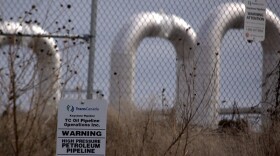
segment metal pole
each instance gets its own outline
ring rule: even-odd
[[[96,30],[96,26],[97,8],[97,0],[92,0],[91,15],[91,21],[90,36],[91,34],[90,43],[89,57],[88,70],[88,74],[87,91],[87,99],[92,99],[93,97],[93,92],[94,74],[94,70],[95,56],[95,52]]]

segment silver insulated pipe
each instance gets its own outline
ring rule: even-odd
[[[44,35],[49,34],[40,27],[36,25],[22,23],[12,22],[4,21],[6,22],[0,22],[0,28],[2,35],[0,35],[0,47],[7,45],[17,45],[30,48],[34,53],[36,55],[37,61],[35,68],[37,74],[37,78],[32,83],[35,85],[31,89],[35,88],[35,94],[33,100],[31,101],[35,106],[39,114],[52,115],[56,113],[57,105],[61,95],[60,90],[60,80],[59,82],[60,74],[60,56],[58,52],[58,49],[53,38],[45,37],[38,37],[35,35]],[[24,36],[19,34],[26,34],[31,36]]]
[[[115,108],[115,110],[120,111],[122,115],[128,113],[136,108],[135,106],[133,97],[135,92],[134,86],[136,53],[138,47],[143,39],[150,37],[157,37],[166,39],[172,43],[175,49],[177,59],[176,70],[177,74],[176,83],[176,101],[175,107],[179,118],[183,118],[182,113],[190,107],[186,103],[192,102],[192,96],[188,96],[185,94],[193,92],[191,85],[192,77],[188,74],[193,71],[193,62],[194,51],[196,44],[196,34],[189,24],[182,19],[174,15],[169,15],[152,12],[145,12],[132,17],[129,22],[126,23],[118,33],[113,42],[111,57],[110,86],[110,96],[109,98],[111,106]],[[186,108],[182,105],[187,105]]]
[[[207,103],[208,100],[210,104],[206,106],[205,116],[217,116],[219,106],[218,102],[220,83],[220,68],[219,61],[220,63],[221,44],[224,36],[228,30],[235,29],[243,29],[244,27],[245,5],[241,3],[227,3],[219,6],[214,10],[210,14],[199,30],[198,37],[198,41],[202,44],[197,49],[195,54],[198,61],[197,66],[197,76],[198,78],[196,84],[199,84],[196,90],[206,90],[209,85],[210,91],[207,92],[208,95],[197,95],[199,96],[212,97],[210,99],[201,97],[197,99],[203,99],[202,103]],[[263,118],[262,123],[266,124],[269,117],[268,110],[275,108],[277,81],[278,74],[274,72],[279,66],[279,54],[276,52],[280,50],[280,35],[279,37],[280,29],[280,21],[278,17],[268,9],[266,9],[266,30],[265,40],[261,43],[263,50],[263,58],[262,81],[261,88],[262,86],[262,100],[261,102]],[[206,111],[211,109],[214,111]],[[202,121],[204,116],[201,116]],[[214,113],[212,114],[206,114],[208,113]],[[245,37],[244,40],[246,43]]]

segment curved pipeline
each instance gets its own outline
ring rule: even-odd
[[[60,72],[60,56],[58,53],[58,49],[53,38],[41,37],[30,37],[20,36],[20,34],[28,34],[35,35],[46,34],[48,33],[38,26],[30,24],[19,23],[13,22],[0,22],[0,29],[2,33],[11,34],[18,34],[16,35],[11,35],[7,36],[3,35],[0,35],[0,47],[7,45],[19,45],[27,47],[32,49],[37,58],[36,69],[37,74],[37,78],[36,83],[34,87],[36,90],[36,94],[33,102],[37,105],[36,107],[40,111],[37,113],[42,113],[47,115],[56,113],[56,110],[58,101],[60,98],[60,84],[59,80]]]
[[[177,101],[183,101],[184,93],[191,90],[190,89],[185,82],[187,80],[185,71],[190,71],[192,68],[192,64],[193,50],[189,50],[196,44],[196,34],[192,28],[182,19],[174,15],[170,16],[153,12],[149,12],[145,13],[141,13],[135,16],[127,23],[126,23],[118,33],[113,42],[111,57],[110,87],[110,96],[109,98],[111,105],[121,112],[126,112],[134,108],[135,109],[133,97],[134,93],[135,63],[137,49],[143,39],[150,37],[160,37],[169,40],[173,45],[176,51],[177,59],[177,93],[181,93],[181,95],[177,95]],[[183,64],[185,68],[181,68]],[[182,107],[177,110],[183,109]]]
[[[210,87],[214,90],[208,90],[204,98],[201,97],[197,99],[202,99],[202,107],[206,108],[205,115],[214,117],[211,120],[217,121],[216,118],[218,114],[217,108],[218,110],[219,83],[218,83],[220,78],[219,73],[220,69],[219,62],[219,55],[221,51],[221,43],[224,36],[228,30],[233,29],[243,29],[244,25],[245,5],[238,3],[227,3],[220,6],[212,12],[202,26],[198,35],[198,39],[201,44],[200,48],[197,51],[198,65],[197,69],[198,73],[197,74],[200,79],[198,79],[196,84],[201,84],[196,87],[198,91],[206,88],[205,85],[210,83]],[[263,67],[262,80],[264,85],[262,87],[262,105],[264,114],[268,115],[266,110],[270,108],[274,105],[275,101],[275,92],[277,81],[277,74],[268,77],[269,73],[273,71],[277,66],[279,59],[279,55],[277,55],[277,52],[280,48],[280,40],[279,36],[280,28],[280,21],[278,17],[268,9],[266,11],[266,33],[265,40],[261,43],[263,50]],[[266,122],[265,120],[262,121]]]

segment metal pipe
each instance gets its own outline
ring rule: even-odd
[[[94,76],[95,58],[95,53],[96,31],[96,27],[97,9],[97,0],[92,0],[91,11],[91,21],[90,36],[91,34],[90,43],[89,61],[88,66],[88,74],[87,91],[87,99],[91,99],[93,98],[94,84]]]
[[[115,108],[119,113],[124,114],[129,113],[130,111],[135,109],[134,99],[133,98],[135,90],[134,88],[135,68],[136,64],[135,63],[137,49],[143,39],[150,37],[160,37],[169,40],[173,45],[176,51],[177,59],[177,93],[181,93],[177,97],[175,106],[179,114],[187,109],[181,106],[181,101],[187,101],[184,93],[192,91],[185,81],[190,79],[187,73],[193,70],[193,59],[192,59],[196,41],[196,34],[189,24],[188,24],[182,19],[173,15],[168,15],[151,12],[146,12],[135,15],[131,18],[129,22],[126,23],[118,33],[114,40],[111,55],[110,86],[110,94],[109,99],[111,106]],[[189,49],[193,48],[193,50]]]
[[[23,34],[44,35],[49,34],[37,25],[12,22],[0,22],[0,29],[3,34],[16,34],[6,36],[0,35],[0,47],[7,45],[19,45],[27,47],[32,49],[37,58],[37,62],[35,67],[38,74],[38,78],[34,82],[36,91],[34,100],[31,102],[35,102],[36,106],[41,114],[42,110],[44,115],[52,115],[56,113],[57,104],[60,99],[61,95],[60,88],[60,57],[57,46],[53,38],[45,37],[37,37],[21,36],[17,34]]]
[[[241,108],[236,108],[238,109],[230,108],[222,108],[219,110],[219,114],[222,115],[230,115],[235,113],[236,114],[261,114],[262,112],[261,108],[257,107],[243,107]]]
[[[243,29],[244,25],[245,5],[241,3],[226,3],[215,8],[210,14],[199,30],[198,41],[201,43],[200,48],[197,49],[196,53],[196,57],[198,61],[197,76],[201,79],[197,79],[197,90],[202,90],[206,88],[203,84],[209,84],[214,89],[207,92],[208,96],[204,104],[206,112],[211,112],[206,110],[212,110],[213,114],[203,114],[208,116],[212,115],[214,119],[218,116],[218,111],[219,105],[218,105],[220,75],[220,66],[219,64],[220,60],[221,46],[222,40],[227,31],[231,29]],[[266,110],[270,109],[274,105],[275,99],[275,90],[277,82],[277,74],[270,74],[277,66],[279,59],[279,54],[276,53],[280,48],[280,39],[279,35],[280,29],[280,21],[278,17],[268,9],[266,11],[266,33],[265,40],[261,44],[263,48],[263,52],[262,93],[262,105],[263,123],[266,123],[268,119],[268,114]],[[207,106],[207,100],[209,101]]]

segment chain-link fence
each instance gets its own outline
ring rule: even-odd
[[[278,20],[279,10],[277,1],[268,1],[268,8],[272,12],[268,12],[267,19],[273,25],[267,24],[266,42],[247,42],[243,34],[244,9],[243,1],[227,1],[195,2],[182,0],[174,2],[160,1],[123,1],[119,2],[107,1],[99,2],[97,29],[96,58],[95,87],[103,91],[106,98],[108,97],[111,104],[124,108],[126,103],[141,108],[148,108],[152,106],[158,108],[176,108],[184,114],[200,114],[195,117],[201,124],[218,122],[211,120],[219,115],[219,120],[225,118],[232,118],[232,114],[240,114],[244,115],[255,122],[260,123],[260,114],[266,113],[262,107],[275,107],[276,102],[277,84],[275,77],[269,75],[275,71],[277,64],[277,54],[278,48],[276,43],[279,39],[271,34],[278,34]],[[273,58],[266,60],[269,55]],[[272,47],[268,51],[267,47]]]
[[[45,1],[35,0],[31,1],[3,1],[1,7],[1,21],[4,25],[2,32],[4,36],[13,35],[13,32],[8,32],[9,24],[20,23],[27,25],[37,25],[47,32],[45,37],[54,38],[61,58],[62,79],[60,83],[63,85],[62,98],[86,98],[86,93],[105,98],[113,105],[126,104],[146,109],[152,106],[160,109],[177,107],[175,103],[178,103],[179,110],[190,110],[190,108],[182,108],[182,106],[188,105],[203,114],[199,120],[206,120],[207,116],[217,116],[217,113],[230,115],[234,111],[233,107],[239,108],[239,114],[262,113],[260,109],[265,100],[265,81],[266,75],[272,72],[273,67],[267,67],[271,60],[266,61],[266,53],[276,53],[272,57],[277,58],[277,46],[273,46],[278,42],[271,34],[270,29],[277,29],[279,10],[277,1],[267,2],[270,13],[267,18],[275,25],[267,25],[266,41],[273,37],[273,41],[248,43],[242,35],[244,12],[244,7],[241,1],[225,1],[202,2],[178,1],[174,2],[164,1],[99,1],[97,5],[97,19],[92,11],[92,1]],[[9,48],[4,46],[1,50],[3,80],[9,75],[8,61],[4,59]],[[92,70],[88,73],[88,67],[90,47],[90,38],[96,39],[92,43],[95,54],[94,59],[90,60]],[[35,59],[29,49],[21,48],[23,52],[19,53],[17,57],[32,58],[33,64]],[[20,79],[28,79],[21,84],[27,83],[33,70],[28,68],[25,77]],[[39,34],[26,34],[22,33],[16,35],[31,36]],[[7,88],[7,81],[3,81],[3,88]],[[277,86],[275,83],[272,87],[275,92]],[[97,29],[91,32],[91,26]],[[188,103],[206,103],[202,104],[188,104]],[[209,87],[206,86],[209,78]],[[90,72],[95,75],[88,76]],[[1,89],[4,96],[5,90]],[[267,52],[263,53],[268,48]]]
[[[54,98],[77,98],[81,99],[90,98],[105,98],[119,114],[129,114],[137,110],[143,111],[152,109],[156,112],[175,112],[177,121],[190,122],[203,126],[216,127],[220,120],[234,120],[250,121],[249,124],[266,122],[278,112],[279,102],[279,62],[280,2],[276,0],[267,1],[265,40],[260,42],[246,40],[243,33],[245,10],[244,2],[231,0],[201,1],[178,0],[174,1],[160,0],[156,1],[148,0],[103,0],[97,1],[85,0],[81,1],[71,0],[27,0],[23,1],[11,0],[3,0],[0,7],[1,49],[0,75],[1,107],[2,114],[9,110],[12,105],[10,101],[16,97],[18,105],[25,109],[30,108],[30,104],[39,88],[44,95],[47,91],[41,88],[50,86]],[[61,93],[55,90],[62,87]],[[54,80],[46,84],[50,79]]]
[[[3,43],[1,49],[1,76],[3,76],[2,88],[2,95],[8,96],[7,91],[10,83],[8,80],[11,74],[8,59],[11,55],[12,51],[16,56],[15,63],[16,72],[25,71],[21,74],[17,74],[17,79],[21,79],[23,81],[18,83],[18,89],[27,92],[32,92],[31,86],[31,82],[34,77],[36,70],[36,61],[41,62],[45,59],[48,59],[43,57],[41,61],[34,50],[29,40],[40,38],[48,38],[54,41],[53,48],[56,48],[59,56],[58,63],[61,66],[60,71],[61,80],[58,81],[62,86],[62,98],[66,98],[70,97],[75,98],[86,98],[85,93],[87,89],[88,59],[90,43],[91,1],[85,1],[82,3],[77,3],[73,1],[48,1],[32,0],[30,1],[2,1],[0,10],[1,14],[1,30]],[[4,39],[11,40],[16,35],[23,46],[13,46],[13,48],[4,43]],[[20,100],[23,103],[31,99],[31,94],[22,94]],[[44,53],[44,47],[41,48],[41,53]],[[48,66],[47,62],[46,64],[42,66]],[[1,102],[5,103],[5,100]]]

